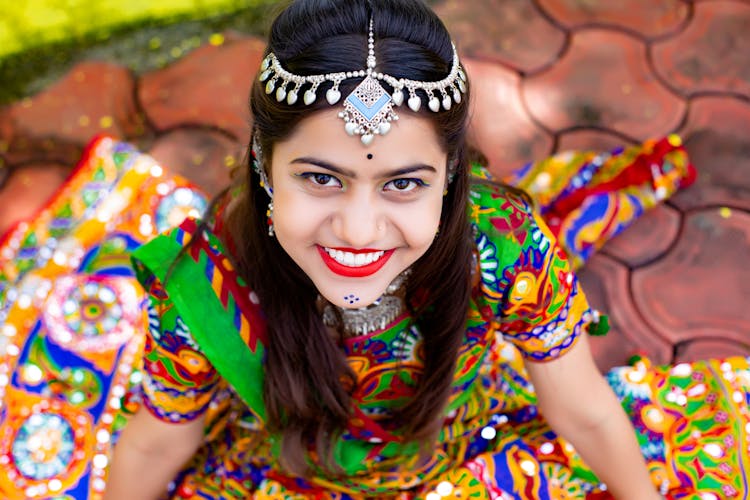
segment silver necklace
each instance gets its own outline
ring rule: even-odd
[[[405,310],[404,291],[404,285],[412,270],[407,269],[395,278],[387,287],[384,294],[373,303],[363,308],[351,309],[335,306],[321,297],[325,302],[323,309],[322,318],[325,325],[338,330],[346,337],[350,337],[366,335],[375,331],[384,329],[387,325],[393,321]]]

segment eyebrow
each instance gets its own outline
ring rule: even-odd
[[[318,159],[310,157],[302,157],[291,160],[291,164],[308,164],[316,166],[353,179],[357,179],[357,174],[352,170],[336,166],[328,162]],[[389,171],[382,172],[379,177],[384,178],[404,175],[423,170],[437,173],[437,171],[433,166],[421,163],[416,164]]]

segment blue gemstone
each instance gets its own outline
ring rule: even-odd
[[[391,98],[386,92],[374,103],[369,108],[355,93],[351,93],[347,99],[350,104],[369,121],[370,121],[386,106],[391,102]]]

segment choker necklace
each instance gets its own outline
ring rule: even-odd
[[[319,295],[319,301],[324,302],[322,317],[324,324],[329,327],[337,329],[346,337],[352,337],[366,335],[375,331],[384,329],[387,325],[396,319],[405,309],[404,297],[405,293],[404,285],[411,271],[407,269],[395,278],[387,287],[384,294],[373,303],[365,307],[357,309],[351,309],[335,306]]]

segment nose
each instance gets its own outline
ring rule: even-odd
[[[338,209],[333,219],[333,230],[336,237],[343,243],[353,248],[371,248],[373,244],[381,241],[385,233],[386,218],[381,208],[373,196],[363,193],[357,194],[353,193]]]

